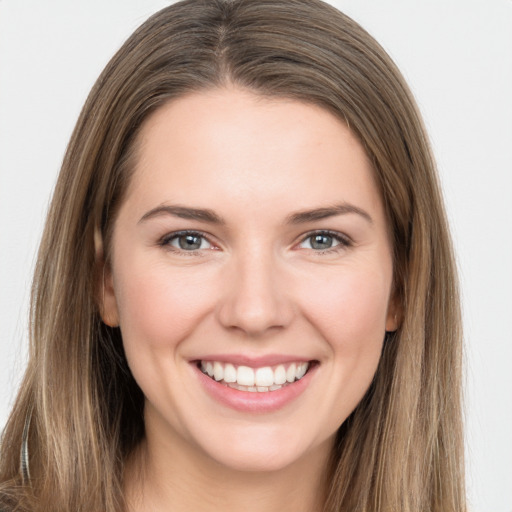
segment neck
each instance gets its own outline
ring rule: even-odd
[[[147,429],[146,438],[127,463],[125,475],[125,494],[129,512],[161,512],[165,511],[182,512],[193,510],[212,512],[220,510],[243,510],[247,512],[281,512],[288,509],[297,512],[320,512],[325,501],[328,463],[332,447],[331,440],[286,467],[271,471],[240,471],[223,465],[198,450],[175,439],[162,439],[158,434]]]

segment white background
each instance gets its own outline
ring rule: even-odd
[[[341,0],[331,2],[368,29],[395,59],[413,89],[428,127],[439,166],[457,251],[463,291],[467,366],[466,376],[468,480],[472,510],[479,512],[512,512],[512,293],[512,0]],[[169,3],[162,0],[90,0],[86,3],[67,0],[0,0],[0,427],[5,422],[24,364],[26,349],[27,304],[32,270],[45,212],[70,133],[89,90],[102,68],[121,43],[147,16]]]

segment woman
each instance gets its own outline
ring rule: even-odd
[[[0,472],[0,504],[8,510],[214,510],[219,509],[276,510],[465,511],[460,402],[460,319],[451,246],[433,163],[424,129],[407,86],[383,49],[352,20],[318,0],[186,1],[166,8],[143,24],[117,53],[98,80],[82,112],[63,163],[40,250],[33,289],[31,351],[27,373],[3,437]]]

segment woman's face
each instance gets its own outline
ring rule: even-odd
[[[285,99],[265,99],[240,89],[223,89],[189,95],[166,104],[147,121],[140,134],[135,172],[114,226],[111,266],[107,271],[103,318],[107,324],[120,326],[128,363],[146,398],[145,419],[148,442],[156,438],[193,458],[213,460],[231,468],[249,470],[276,470],[330,449],[336,431],[363,397],[376,371],[386,330],[396,329],[392,300],[392,254],[382,202],[365,152],[345,124],[318,106]]]

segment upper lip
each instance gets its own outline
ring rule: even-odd
[[[270,354],[258,356],[251,356],[240,354],[216,354],[212,355],[206,355],[193,360],[194,362],[201,361],[215,361],[227,363],[230,363],[236,366],[245,366],[255,368],[282,364],[302,362],[309,362],[313,360],[312,358],[294,355],[276,354]]]

